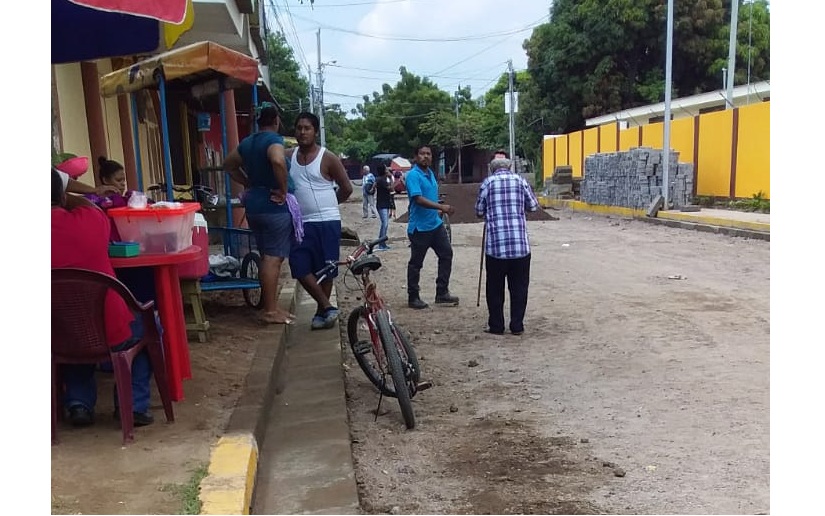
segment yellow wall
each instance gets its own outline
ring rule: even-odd
[[[733,110],[699,114],[698,149],[694,149],[696,142],[696,118],[680,118],[671,123],[671,148],[679,153],[680,163],[694,163],[696,178],[696,195],[728,197],[730,193],[733,129]],[[663,122],[619,130],[616,124],[609,124],[544,140],[544,167],[545,177],[550,177],[557,165],[571,165],[575,177],[581,177],[582,158],[598,152],[616,152],[616,131],[619,135],[619,151],[625,151],[638,146],[640,130],[642,135],[642,145],[659,149],[663,147]],[[738,108],[738,128],[735,197],[749,197],[761,191],[767,200],[770,196],[770,102],[761,102]],[[694,155],[698,156],[698,164],[694,162]],[[555,154],[552,146],[555,139]]]
[[[597,127],[600,132],[600,152],[604,153],[607,152],[617,152],[617,136],[618,128],[617,124],[613,123]]]
[[[568,135],[569,141],[569,149],[568,164],[572,167],[573,173],[573,177],[582,177],[582,162],[583,158],[582,153],[582,130]]]
[[[642,126],[642,146],[649,147],[656,149],[663,149],[664,134],[663,136],[664,126],[663,122],[659,122]]]
[[[556,166],[565,165],[569,165],[568,154],[567,150],[569,135],[564,135],[556,138]]]
[[[770,197],[770,108],[769,101],[739,108],[738,137],[736,168],[736,197],[749,197],[762,191],[766,199]]]
[[[672,121],[671,126],[671,148],[679,153],[678,157],[679,163],[692,163],[694,151],[694,118],[681,118]]]
[[[91,152],[88,133],[85,104],[80,67],[79,63],[55,65],[55,76],[58,93],[59,113],[63,139],[63,152],[70,153],[80,156],[86,156],[91,158]],[[80,177],[80,181],[93,185],[94,180],[91,163],[88,171]]]
[[[620,151],[626,151],[633,147],[637,147],[639,139],[639,126],[626,129],[620,130]]]
[[[732,141],[732,132],[733,110],[727,110],[705,114],[700,118],[698,161],[698,172],[696,180],[697,195],[712,196],[729,196],[730,190],[730,176]]]
[[[555,148],[554,143],[557,138],[545,138],[543,141],[543,153],[542,158],[543,172],[543,176],[545,180],[552,177],[552,175],[555,169]]]

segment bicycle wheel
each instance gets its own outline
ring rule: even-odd
[[[448,239],[451,243],[452,239],[451,238],[451,228],[450,224],[449,215],[445,213],[442,214],[442,219],[445,229],[447,233]]]
[[[417,384],[420,380],[420,368],[416,353],[412,345],[406,335],[405,331],[398,325],[391,323],[393,328],[393,332],[401,343],[406,356],[406,361],[410,368],[413,382]],[[402,357],[402,362],[404,362],[404,357]]]
[[[249,252],[244,257],[241,264],[240,277],[244,279],[250,279],[259,280],[259,273],[261,265],[261,259],[257,252]],[[253,308],[258,309],[262,308],[263,304],[263,300],[260,287],[249,289],[243,289],[243,296],[247,305]]]
[[[366,309],[361,305],[351,311],[348,318],[347,329],[349,344],[354,356],[360,367],[370,381],[374,385],[386,396],[393,397],[397,396],[391,386],[387,384],[384,373],[387,365],[379,363],[379,358],[375,356],[368,324],[366,320]],[[362,334],[358,335],[360,329]]]
[[[415,428],[415,417],[412,406],[410,394],[411,390],[408,384],[408,376],[405,368],[402,362],[396,339],[394,337],[387,313],[384,309],[376,313],[376,324],[386,357],[388,367],[393,383],[396,395],[407,430]]]

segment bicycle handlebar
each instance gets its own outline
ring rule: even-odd
[[[375,240],[362,242],[353,254],[349,256],[345,259],[337,262],[333,261],[329,261],[322,269],[314,273],[317,282],[321,282],[325,280],[327,276],[340,266],[349,264],[353,262],[365,252],[372,255],[374,247],[388,241],[388,236],[383,237]]]

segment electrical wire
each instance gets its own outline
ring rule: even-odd
[[[316,23],[320,27],[328,30],[356,35],[370,38],[394,41],[421,42],[448,42],[484,40],[497,37],[514,35],[531,29],[539,25],[545,17],[539,19],[524,27],[517,29],[512,29],[495,33],[482,34],[445,38],[421,38],[398,36],[392,36],[376,34],[371,34],[326,24],[322,24],[314,20],[296,15],[293,15],[295,18],[312,23]]]

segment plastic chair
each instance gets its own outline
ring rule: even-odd
[[[82,269],[65,268],[52,270],[51,292],[52,304],[52,442],[57,444],[57,422],[61,409],[57,371],[59,364],[92,364],[111,361],[113,365],[124,445],[134,440],[134,430],[131,367],[133,358],[145,348],[148,352],[153,373],[163,405],[167,422],[174,422],[174,415],[161,340],[155,321],[153,302],[140,304],[126,286],[114,277],[94,271]],[[142,340],[128,350],[112,351],[106,340],[104,307],[106,296],[110,289],[124,300],[131,311],[143,319],[144,333]]]

